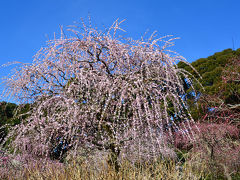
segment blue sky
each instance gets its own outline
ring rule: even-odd
[[[202,57],[206,57],[214,53],[227,48],[233,48],[233,39],[235,49],[240,48],[240,14],[239,10],[240,4],[240,0],[0,0],[0,65],[12,61],[31,62],[35,53],[43,46],[48,39],[47,36],[53,39],[53,33],[60,34],[60,24],[65,29],[75,22],[79,22],[81,18],[87,19],[88,15],[92,16],[93,22],[96,26],[109,26],[118,18],[121,20],[126,19],[122,27],[127,31],[126,35],[135,39],[139,39],[148,29],[150,33],[156,30],[160,36],[168,35],[170,34],[181,38],[172,49],[184,56],[190,62]],[[0,77],[7,75],[9,69],[0,68]]]

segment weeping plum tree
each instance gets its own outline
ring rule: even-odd
[[[135,40],[123,38],[118,35],[120,22],[116,21],[109,29],[104,32],[83,24],[83,29],[72,29],[75,35],[71,37],[62,36],[49,42],[47,47],[40,50],[31,64],[24,64],[15,68],[14,73],[5,80],[6,87],[5,96],[15,97],[20,103],[31,102],[31,109],[27,118],[8,135],[13,137],[11,145],[16,150],[39,156],[50,156],[56,147],[68,149],[73,153],[77,153],[79,148],[94,149],[109,151],[111,155],[111,160],[117,168],[117,160],[121,154],[123,158],[129,156],[133,159],[140,158],[153,158],[169,152],[164,152],[167,143],[165,133],[171,136],[177,131],[184,131],[186,136],[192,137],[190,124],[192,120],[183,97],[185,93],[182,78],[189,79],[189,74],[176,66],[176,61],[185,61],[182,57],[166,49],[173,44],[169,37],[157,38],[153,34],[148,40]]]

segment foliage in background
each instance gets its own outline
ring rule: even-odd
[[[193,74],[195,78],[199,80],[204,87],[205,91],[201,89],[196,87],[198,92],[195,94],[189,84],[185,82],[186,96],[186,101],[188,102],[191,113],[194,119],[196,120],[207,119],[204,116],[208,113],[211,117],[215,112],[215,120],[218,115],[220,121],[224,121],[220,117],[221,112],[226,114],[222,116],[229,117],[233,110],[234,112],[235,116],[231,119],[234,121],[240,121],[236,117],[240,110],[239,106],[240,102],[240,85],[239,81],[240,71],[240,49],[235,50],[229,49],[224,50],[224,51],[216,53],[208,58],[202,58],[195,61],[190,64],[198,71],[202,78],[202,79],[187,65],[182,62],[178,63],[178,67],[183,69]],[[198,102],[198,104],[195,103]]]
[[[3,147],[9,146],[7,145],[11,142],[11,138],[9,138],[3,143],[3,141],[8,134],[11,129],[15,127],[15,126],[19,124],[25,119],[29,116],[30,106],[30,104],[22,104],[18,105],[14,103],[0,102],[0,145],[2,142],[3,144]]]

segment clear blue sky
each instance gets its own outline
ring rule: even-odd
[[[110,26],[117,18],[126,19],[122,27],[127,31],[127,36],[137,39],[141,37],[148,29],[150,33],[157,29],[159,36],[171,34],[182,39],[176,41],[176,45],[173,49],[182,55],[190,62],[202,57],[206,57],[214,53],[224,49],[233,47],[232,38],[234,42],[235,49],[240,47],[240,10],[240,0],[0,0],[0,65],[12,61],[31,62],[34,54],[43,46],[44,46],[48,36],[52,38],[54,32],[60,34],[60,24],[64,28],[76,21],[80,21],[80,17],[86,19],[90,15],[97,26]],[[8,70],[0,68],[0,77],[7,74]]]

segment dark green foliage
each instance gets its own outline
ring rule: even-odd
[[[0,143],[2,142],[3,138],[7,136],[9,127],[14,126],[18,124],[24,119],[28,116],[27,113],[30,109],[30,104],[18,105],[13,103],[1,102],[0,103]]]
[[[0,126],[2,126],[7,123],[8,120],[12,118],[13,118],[15,109],[16,109],[17,105],[12,103],[2,102],[0,104]]]
[[[16,104],[4,102],[1,102],[0,105],[0,141],[1,143],[1,139],[5,137],[6,136],[8,131],[6,127],[3,127],[7,124],[11,123],[15,123],[16,122],[11,122],[12,118],[14,117],[14,113],[17,106]]]
[[[205,101],[204,108],[200,107],[202,106],[204,100],[200,101],[200,99],[206,95],[221,99],[224,103],[229,104],[240,104],[240,83],[236,81],[231,81],[231,74],[234,72],[240,72],[240,65],[236,64],[236,60],[240,60],[240,48],[236,50],[228,49],[221,51],[223,52],[218,52],[213,55],[206,58],[201,58],[191,63],[191,64],[201,76],[202,80],[197,74],[189,65],[182,63],[183,62],[178,63],[178,67],[184,69],[193,74],[196,79],[202,84],[205,90],[196,84],[197,93],[195,95],[192,88],[186,84],[185,86],[187,94],[185,96],[185,100],[187,101],[190,110],[194,119],[198,120],[200,118],[206,113],[206,104],[208,104],[208,107],[211,107],[210,102]],[[228,82],[224,82],[224,78],[226,75],[228,78]],[[197,100],[200,108],[197,108],[196,102]]]

